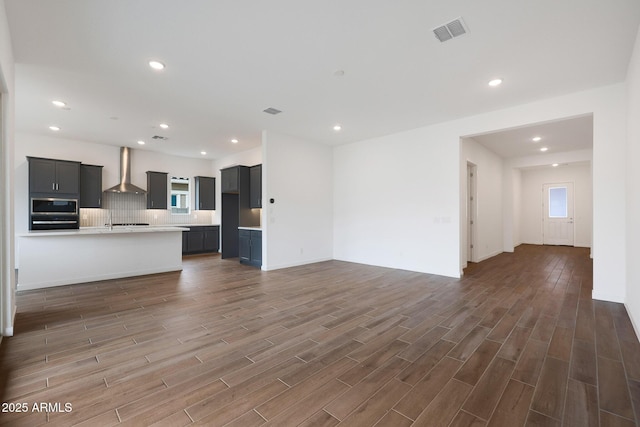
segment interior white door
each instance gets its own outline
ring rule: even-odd
[[[544,184],[543,189],[543,244],[550,245],[561,245],[574,246],[574,214],[573,191],[573,183],[559,183],[557,184]]]

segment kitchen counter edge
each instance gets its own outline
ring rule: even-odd
[[[77,235],[93,235],[143,233],[166,232],[189,231],[188,226],[141,226],[125,227],[118,226],[111,229],[107,227],[87,227],[71,230],[49,230],[39,231],[33,230],[26,233],[19,234],[20,237],[39,237],[54,236]]]

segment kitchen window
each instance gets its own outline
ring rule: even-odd
[[[173,177],[171,179],[171,214],[189,214],[190,188],[190,183],[189,178]]]

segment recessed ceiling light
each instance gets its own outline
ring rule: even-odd
[[[333,126],[333,130],[336,131],[340,131],[342,129],[341,125],[337,124]]]
[[[165,67],[165,65],[161,62],[153,60],[151,61],[149,61],[149,66],[152,68],[156,70],[163,70]]]
[[[53,125],[48,127],[50,128],[49,129],[53,131],[57,131],[61,130],[61,128],[57,126]]]
[[[235,144],[239,142],[238,139],[234,139],[236,138],[232,139],[231,138],[231,142]]]
[[[541,152],[545,152],[549,149],[547,147],[543,147],[541,148],[540,149]]]
[[[145,145],[145,141],[141,140],[139,140],[136,142],[140,145]]]
[[[201,151],[201,155],[206,155],[207,153],[205,151]]]
[[[162,123],[158,126],[160,126],[160,128],[164,129],[168,129],[169,127],[169,125],[165,123]]]
[[[533,137],[532,140],[534,142],[539,142],[542,138],[539,136],[535,136],[537,137]]]
[[[66,103],[62,101],[56,100],[52,101],[52,103],[54,106],[59,107],[61,108],[66,106]]]
[[[557,163],[552,164],[553,167],[557,167],[560,165]]]
[[[489,86],[495,87],[500,85],[503,81],[502,79],[499,78],[495,79],[494,79],[488,82]]]

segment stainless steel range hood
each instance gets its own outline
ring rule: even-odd
[[[144,194],[147,192],[131,183],[131,149],[128,147],[121,147],[120,152],[120,183],[112,187],[105,190],[105,192],[118,193],[125,193]]]

